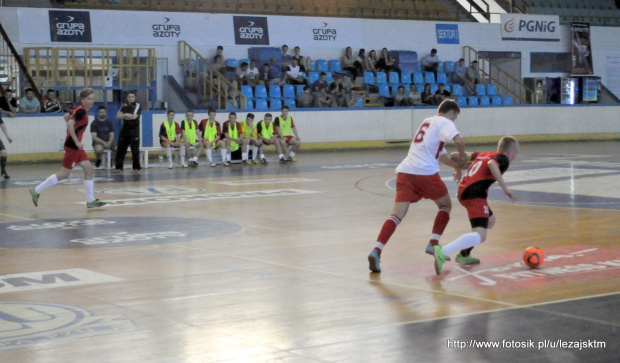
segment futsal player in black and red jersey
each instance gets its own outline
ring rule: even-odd
[[[64,146],[65,155],[64,156],[61,171],[48,177],[44,182],[35,187],[30,189],[32,200],[35,206],[38,206],[38,201],[40,194],[43,190],[56,184],[69,176],[73,168],[76,164],[81,166],[84,171],[84,184],[86,188],[87,200],[87,208],[93,208],[100,207],[107,204],[93,197],[93,167],[89,160],[88,156],[85,152],[82,142],[82,137],[88,125],[88,110],[94,105],[94,89],[87,88],[80,92],[81,105],[63,116],[67,124],[67,134]]]
[[[435,268],[437,275],[440,275],[447,256],[457,251],[461,251],[456,258],[457,262],[463,264],[477,264],[481,262],[470,254],[474,246],[486,240],[487,232],[495,223],[496,219],[489,207],[487,199],[489,187],[496,181],[508,197],[514,201],[515,197],[513,193],[506,185],[502,176],[519,152],[519,145],[516,139],[510,136],[505,136],[499,140],[497,152],[476,152],[471,154],[471,163],[463,179],[459,185],[458,196],[459,201],[467,210],[473,232],[465,234],[443,247],[435,248]]]

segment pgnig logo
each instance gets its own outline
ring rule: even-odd
[[[533,20],[525,21],[527,20],[519,20],[518,23],[515,17],[505,22],[504,27],[505,32],[510,33],[514,32],[516,27],[516,30],[520,32],[524,30],[530,32],[535,32],[539,33],[544,32],[553,33],[556,29],[556,25],[557,25],[555,21]]]

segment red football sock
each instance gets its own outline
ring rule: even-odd
[[[450,219],[450,209],[443,206],[437,213],[434,223],[432,231],[433,236],[430,241],[431,246],[438,245],[438,241],[440,237],[443,233]]]
[[[377,239],[378,244],[386,245],[388,241],[394,232],[396,228],[400,222],[400,219],[394,215],[391,215],[384,223]],[[381,254],[382,247],[374,247],[378,254]]]

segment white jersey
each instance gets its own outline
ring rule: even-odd
[[[451,142],[459,133],[455,126],[454,122],[442,116],[436,115],[424,120],[417,131],[415,136],[411,144],[407,157],[400,163],[396,169],[396,173],[404,173],[418,175],[433,175],[439,171],[439,165],[438,160],[440,156],[447,153],[443,145],[447,142]]]

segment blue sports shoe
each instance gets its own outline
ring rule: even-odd
[[[376,250],[374,248],[368,256],[369,266],[370,270],[375,273],[379,273],[381,272],[380,265],[380,257]]]

